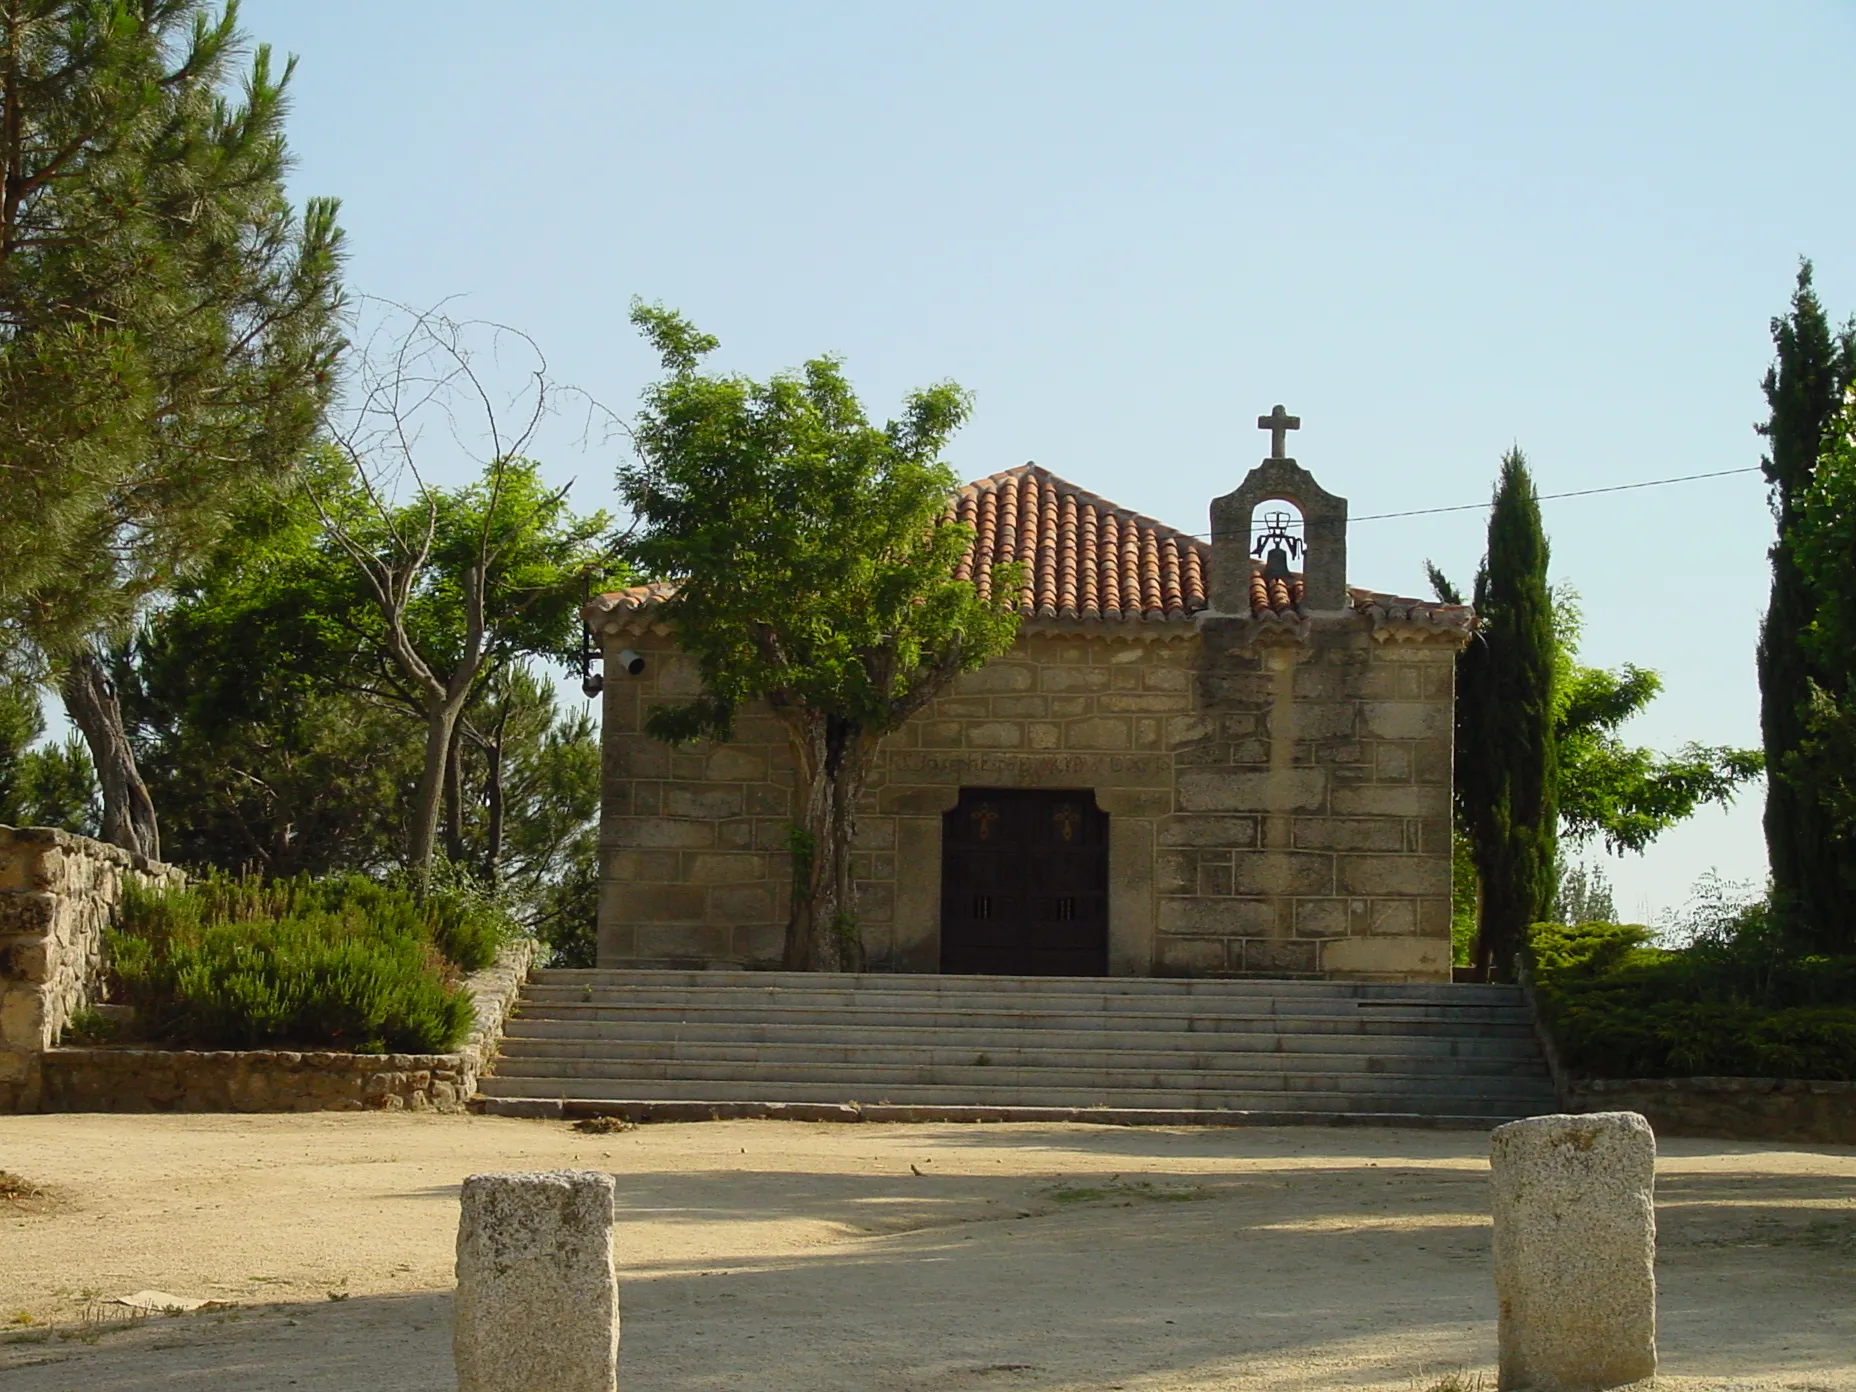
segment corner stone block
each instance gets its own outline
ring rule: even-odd
[[[1268,849],[1236,852],[1233,858],[1233,888],[1237,894],[1292,895],[1332,895],[1335,891],[1333,857],[1325,853]]]
[[[0,898],[0,933],[24,935],[43,935],[52,933],[57,926],[59,895],[47,892],[8,894]]]
[[[1447,938],[1401,937],[1352,937],[1321,943],[1320,968],[1338,979],[1397,979],[1411,981],[1449,981],[1451,946]]]
[[[1128,721],[1124,718],[1099,716],[1069,721],[1065,729],[1065,741],[1068,748],[1074,750],[1111,751],[1125,750],[1131,746],[1131,735]]]
[[[1171,816],[1161,826],[1159,840],[1162,845],[1226,848],[1252,847],[1257,843],[1258,822],[1254,816]]]
[[[1000,694],[1031,691],[1036,688],[1038,668],[1034,665],[1020,661],[1005,660],[992,662],[961,677],[954,688],[957,695]]]
[[[1178,775],[1177,784],[1180,811],[1190,812],[1267,811],[1321,811],[1327,799],[1326,779],[1322,771],[1311,769],[1289,769],[1267,773],[1193,769]]]
[[[1635,1112],[1539,1116],[1499,1127],[1491,1135],[1493,1242],[1500,1356],[1499,1388],[1568,1392],[1598,1392],[1652,1377],[1656,1370],[1653,1194],[1655,1141],[1647,1120]]]
[[[1361,855],[1341,855],[1337,860],[1340,892],[1360,895],[1405,896],[1448,895],[1451,887],[1451,863],[1441,855]]]
[[[767,761],[763,756],[728,745],[717,747],[707,758],[704,771],[706,779],[713,782],[757,781],[767,777]]]
[[[1227,957],[1225,941],[1221,939],[1175,939],[1162,936],[1157,945],[1158,967],[1162,974],[1186,976],[1221,975],[1227,970]]]
[[[1451,815],[1450,790],[1447,784],[1436,786],[1394,785],[1372,785],[1335,788],[1331,800],[1331,813],[1336,816],[1444,817]]]
[[[50,1047],[52,1030],[45,995],[39,990],[0,991],[0,1043],[26,1052],[38,1052]]]
[[[743,793],[738,787],[684,786],[672,783],[664,789],[663,806],[666,815],[679,818],[714,820],[740,816],[744,808]]]
[[[580,1171],[475,1174],[464,1181],[457,1247],[453,1345],[458,1392],[616,1392],[619,1314],[611,1244],[615,1184],[608,1174]]]
[[[621,901],[627,922],[641,923],[701,922],[705,915],[707,892],[702,885],[668,884],[643,885],[633,884],[623,889]]]
[[[1451,709],[1447,703],[1399,701],[1395,702],[1367,702],[1364,707],[1364,721],[1367,733],[1376,738],[1386,740],[1416,740],[1430,738],[1447,738],[1451,732]]]
[[[602,840],[609,846],[628,849],[704,849],[711,847],[715,840],[714,826],[710,822],[644,817],[610,818],[602,826]]]
[[[1274,930],[1276,919],[1275,907],[1270,901],[1261,899],[1219,898],[1196,898],[1165,896],[1159,900],[1158,923],[1161,933],[1169,935],[1226,937],[1266,934]]]
[[[1023,743],[1023,731],[1018,723],[1007,721],[989,721],[974,724],[966,728],[966,737],[969,744],[975,748],[1017,748]]]

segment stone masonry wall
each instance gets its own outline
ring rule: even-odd
[[[1406,631],[1384,638],[1365,614],[1346,612],[1276,626],[1210,617],[1197,624],[1029,626],[1012,651],[967,676],[884,742],[858,822],[857,907],[872,970],[938,971],[942,819],[965,787],[1089,788],[1110,819],[1110,973],[1427,980],[1450,979],[1450,779],[1455,639]],[[599,961],[610,967],[777,967],[783,934],[794,777],[783,731],[766,713],[745,713],[731,742],[673,749],[641,733],[651,703],[677,703],[698,690],[696,667],[663,632],[606,639],[647,655],[643,674],[607,676]]]
[[[182,872],[100,842],[53,829],[0,827],[0,1113],[37,1110],[41,1085],[40,1058],[56,1043],[69,1019],[92,1001],[101,976],[104,930],[119,904],[125,879],[175,886],[185,881]]]
[[[1192,672],[1199,644],[1190,626],[1155,624],[1027,632],[1011,652],[964,677],[888,740],[872,778],[860,829],[859,907],[871,956],[898,970],[938,971],[943,814],[955,807],[962,786],[1093,791],[1097,807],[1109,813],[1109,970],[1112,975],[1148,975],[1154,970],[1155,830],[1173,806],[1173,775],[1168,751],[1188,731],[1196,701]]]
[[[873,970],[938,970],[941,814],[955,806],[961,786],[1091,788],[1111,818],[1111,969],[1144,974],[1151,966],[1153,826],[1171,806],[1170,728],[1195,705],[1190,669],[1196,642],[1189,627],[1131,639],[1119,636],[1026,634],[1013,652],[966,676],[889,738],[874,767],[861,814],[856,862],[860,918]],[[786,845],[795,779],[784,733],[769,714],[745,712],[730,743],[671,749],[640,731],[649,706],[685,699],[697,690],[696,668],[663,634],[606,640],[646,655],[641,675],[607,677],[600,960],[606,966],[778,966],[789,890]]]
[[[731,741],[674,748],[643,733],[643,721],[653,705],[679,703],[700,691],[696,665],[661,634],[633,634],[609,644],[603,707],[602,886],[599,914],[599,960],[602,966],[778,965],[782,948],[790,879],[786,851],[795,778],[784,732],[765,711],[743,712]],[[629,646],[645,657],[645,668],[636,678],[619,672],[610,650]]]
[[[1358,979],[1449,980],[1450,961],[1450,796],[1455,642],[1435,635],[1380,638],[1365,615],[1345,613],[1273,629],[1250,619],[1205,619],[1197,717],[1172,754],[1177,773],[1176,810],[1161,828],[1158,970],[1167,974],[1309,976]]]
[[[1090,789],[1110,818],[1110,973],[1124,975],[1300,975],[1374,979],[1449,979],[1450,738],[1454,643],[1444,638],[1376,639],[1371,619],[1351,613],[1268,638],[1246,621],[1027,629],[1012,652],[967,676],[888,739],[869,780],[857,851],[859,914],[873,970],[938,970],[942,818],[964,787]],[[764,712],[743,715],[732,743],[672,749],[641,733],[649,706],[684,699],[697,691],[696,668],[662,632],[606,639],[646,655],[643,674],[607,677],[600,963],[612,967],[777,967],[788,891],[785,846],[794,780],[782,730]]]

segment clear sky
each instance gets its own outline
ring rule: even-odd
[[[1238,3],[632,4],[609,0],[246,0],[246,28],[299,60],[292,130],[298,191],[342,198],[357,290],[423,306],[456,295],[458,311],[517,325],[543,345],[555,374],[627,413],[654,367],[625,322],[633,294],[678,306],[724,340],[721,364],[762,375],[823,351],[841,355],[875,414],[911,387],[950,377],[976,392],[977,411],[951,459],[970,478],[1033,459],[1081,485],[1190,531],[1267,450],[1253,420],[1279,400],[1304,420],[1291,451],[1360,516],[1485,501],[1502,450],[1520,443],[1547,493],[1756,465],[1769,318],[1783,310],[1800,255],[1812,256],[1832,316],[1856,310],[1856,181],[1847,176],[1856,105],[1856,4],[1827,0],[1545,5]],[[1556,575],[1584,595],[1587,661],[1657,668],[1668,692],[1628,733],[1651,744],[1758,743],[1754,648],[1771,526],[1757,474],[1546,504]],[[1609,866],[1627,916],[1678,904],[1701,872],[1764,878],[1758,791]],[[1483,546],[1481,513],[1356,522],[1350,537],[1352,582],[1421,595],[1426,556],[1467,585]],[[560,450],[547,461],[585,509],[612,505],[612,452]]]

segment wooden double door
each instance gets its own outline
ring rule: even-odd
[[[1107,974],[1108,814],[1096,808],[1093,792],[1008,789],[964,789],[957,807],[944,815],[940,970],[947,973],[1098,976]]]

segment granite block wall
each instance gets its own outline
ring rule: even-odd
[[[1176,807],[1160,829],[1157,970],[1162,973],[1447,981],[1449,970],[1452,721],[1455,642],[1438,637],[1383,638],[1368,618],[1349,612],[1276,631],[1249,619],[1203,620],[1196,726],[1175,748]]]
[[[185,880],[181,871],[91,839],[53,829],[0,827],[0,1112],[36,1110],[40,1103],[42,1054],[57,1043],[68,1020],[95,999],[103,972],[103,933],[121,899],[123,882],[132,878],[149,884],[178,885]]]
[[[873,771],[861,816],[857,860],[860,921],[872,970],[938,970],[942,819],[965,787],[1088,789],[1109,817],[1111,974],[1300,976],[1400,980],[1449,979],[1451,729],[1455,640],[1432,634],[1389,636],[1366,615],[1346,612],[1276,631],[1247,619],[1141,624],[1028,625],[1012,652],[964,678],[888,739]],[[612,967],[777,967],[785,915],[794,776],[782,729],[765,713],[744,714],[732,743],[671,748],[641,733],[648,708],[696,694],[697,670],[666,633],[642,627],[606,634],[609,673],[622,646],[646,656],[640,675],[607,677],[600,964]]]

